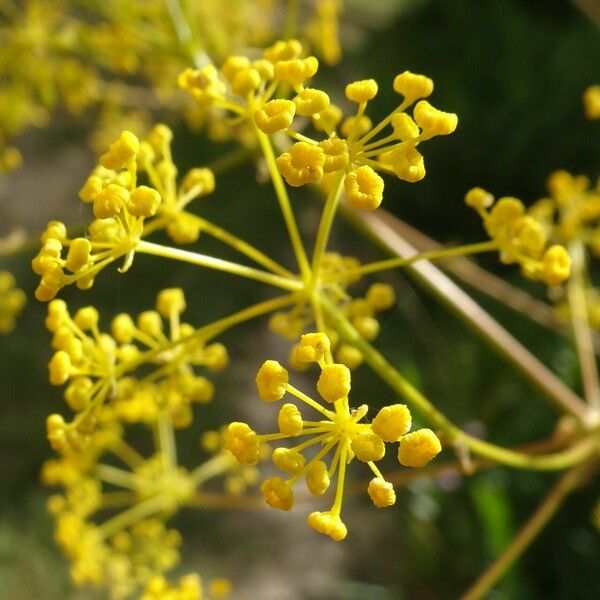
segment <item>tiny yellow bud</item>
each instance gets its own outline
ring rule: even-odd
[[[92,306],[87,306],[89,307],[84,307],[78,310],[73,319],[74,323],[81,329],[84,331],[95,329],[97,327],[99,320],[99,314],[97,309]]]
[[[465,203],[469,206],[480,212],[492,206],[494,199],[493,195],[479,187],[475,187],[470,189],[465,196]]]
[[[330,97],[323,91],[316,89],[304,88],[292,99],[296,107],[296,113],[301,116],[312,116],[323,111],[329,107],[330,103]]]
[[[298,361],[304,363],[313,362],[317,362],[325,357],[330,351],[331,343],[326,334],[318,332],[319,333],[311,333],[302,335],[299,343],[296,349],[296,357]]]
[[[377,461],[384,457],[385,451],[385,446],[383,440],[376,434],[370,431],[360,431],[353,439],[351,443],[351,447],[357,458],[364,462]]]
[[[372,121],[365,115],[361,115],[360,117],[354,116],[349,117],[344,120],[341,126],[341,131],[344,137],[348,138],[352,137],[356,138],[360,138],[372,129]]]
[[[395,292],[391,285],[382,283],[375,283],[370,286],[368,290],[365,298],[370,307],[377,312],[386,310],[392,307],[396,300]]]
[[[402,141],[413,140],[419,136],[420,131],[414,120],[407,114],[403,112],[399,112],[394,114],[391,120],[391,124],[394,131],[395,136]]]
[[[371,427],[374,432],[386,442],[396,442],[409,431],[412,424],[412,420],[410,412],[407,406],[402,404],[395,404],[389,406],[383,407],[372,421]]]
[[[304,59],[281,60],[275,63],[274,72],[274,78],[285,82],[291,85],[294,89],[298,89],[303,83],[317,72],[318,68],[318,61],[315,56],[310,56]]]
[[[170,238],[178,244],[188,244],[197,241],[200,235],[200,224],[194,219],[193,215],[185,213],[178,212],[167,226],[167,233]]]
[[[273,63],[265,59],[259,59],[252,62],[250,66],[256,70],[260,75],[263,81],[267,81],[272,79],[274,74],[274,67]]]
[[[392,484],[377,476],[376,478],[372,479],[368,487],[368,494],[376,507],[381,508],[389,507],[395,503],[396,497]]]
[[[371,79],[358,81],[348,84],[345,89],[346,97],[351,101],[358,103],[367,102],[375,97],[378,91],[378,86],[375,80]]]
[[[555,286],[559,285],[569,278],[571,266],[571,259],[568,253],[564,247],[560,245],[552,245],[545,253],[543,259],[543,278],[546,284],[550,286]]]
[[[272,360],[268,360],[263,363],[258,372],[255,380],[260,399],[266,402],[271,402],[279,400],[285,395],[289,377],[288,371],[280,365],[277,361]]]
[[[380,325],[376,318],[369,316],[360,316],[362,317],[357,317],[352,320],[352,324],[362,337],[369,341],[373,341],[378,336],[380,329]]]
[[[260,456],[260,444],[258,436],[247,424],[239,422],[233,422],[227,427],[226,435],[225,446],[241,464],[252,466],[258,463]]]
[[[498,200],[484,220],[484,226],[490,237],[494,238],[504,233],[507,227],[511,225],[524,214],[525,208],[522,202],[516,198],[508,197],[503,197]]]
[[[298,57],[302,54],[303,50],[302,44],[297,39],[290,39],[284,41],[280,40],[275,42],[274,44],[263,51],[263,57],[267,60],[273,63],[284,60],[290,60]]]
[[[280,433],[294,437],[300,434],[303,428],[302,416],[297,406],[291,403],[285,403],[281,408],[278,415],[278,425]]]
[[[111,324],[111,331],[114,338],[120,343],[129,343],[133,340],[135,333],[135,324],[129,315],[125,313],[121,313],[114,317]]]
[[[297,451],[281,447],[274,450],[272,456],[273,463],[280,469],[291,475],[297,475],[304,469],[305,463],[305,457]]]
[[[423,139],[429,138],[434,136],[451,134],[456,129],[458,122],[458,118],[456,114],[438,110],[425,100],[421,100],[415,107],[413,113],[415,121],[422,130],[422,135]]]
[[[65,447],[67,442],[66,433],[66,425],[62,416],[58,414],[52,414],[47,417],[46,422],[47,438],[52,448],[57,451],[62,451]]]
[[[432,94],[434,85],[432,80],[425,76],[416,74],[406,71],[395,77],[393,84],[394,91],[404,97],[407,103],[411,103],[420,98],[425,98]]]
[[[322,495],[329,487],[330,483],[330,479],[326,463],[321,460],[311,462],[307,467],[305,474],[305,479],[308,490],[314,495]]]
[[[290,126],[293,120],[296,110],[296,106],[293,101],[282,99],[276,99],[263,104],[262,107],[255,111],[253,116],[255,122],[259,129],[265,133],[270,134],[283,130]]]
[[[401,439],[398,454],[398,460],[402,465],[410,467],[423,467],[442,450],[439,439],[431,429],[424,428],[407,434]]]
[[[100,157],[100,164],[104,167],[108,169],[118,170],[126,165],[128,161],[134,158],[139,149],[139,140],[131,131],[123,131],[119,139],[110,146],[108,151]]]
[[[71,370],[71,360],[67,352],[62,350],[60,350],[54,354],[48,365],[49,373],[49,380],[52,385],[62,385],[68,380]]]
[[[351,388],[351,377],[350,370],[344,364],[329,364],[324,366],[317,382],[317,389],[320,395],[327,401],[331,403],[348,396]]]
[[[162,334],[163,324],[159,314],[155,311],[144,311],[137,316],[137,327],[143,332],[155,338],[160,338]]]
[[[130,196],[128,190],[120,185],[114,184],[110,184],[99,193],[95,197],[93,201],[93,211],[96,218],[100,219],[104,219],[112,217],[119,213],[127,204]]]
[[[162,154],[165,147],[171,143],[173,136],[172,130],[166,125],[158,122],[147,135],[145,140],[156,154]]]
[[[67,269],[74,273],[86,265],[90,259],[90,255],[92,246],[89,240],[85,238],[77,238],[72,241],[68,252],[65,264]]]
[[[342,344],[337,348],[336,355],[336,361],[345,365],[352,371],[360,366],[364,359],[362,353],[356,348],[347,344]]]
[[[207,195],[213,192],[215,188],[215,180],[213,172],[208,168],[192,168],[186,175],[182,183],[184,191],[188,191],[199,186],[200,190],[197,194],[201,196]]]
[[[101,192],[103,188],[103,182],[101,178],[96,175],[91,175],[86,181],[84,185],[79,192],[79,198],[84,202],[89,203],[93,201],[97,194]]]
[[[181,288],[167,288],[158,293],[156,304],[156,309],[159,314],[167,320],[173,313],[182,314],[186,308],[186,303],[184,293]]]
[[[327,535],[336,541],[342,541],[347,535],[347,528],[341,520],[340,516],[329,511],[323,512],[316,511],[310,514],[307,519],[308,525],[317,532]]]
[[[347,143],[344,139],[334,137],[323,140],[319,144],[325,154],[325,163],[323,169],[324,173],[328,173],[338,171],[343,169],[349,164],[349,155]]]
[[[268,505],[274,508],[287,511],[293,507],[294,501],[293,489],[280,477],[276,476],[268,479],[263,482],[260,488],[261,492],[265,498]]]
[[[139,217],[149,217],[155,214],[161,202],[161,197],[158,191],[152,188],[145,186],[139,186],[131,192],[127,208],[128,211],[131,215]]]
[[[277,166],[288,184],[294,187],[298,187],[308,183],[314,183],[320,180],[323,175],[323,170],[325,162],[325,154],[320,146],[311,144],[304,142],[298,142],[293,145],[289,151],[282,154],[276,160]]]
[[[231,84],[233,93],[241,97],[245,97],[259,87],[261,82],[261,77],[258,71],[251,67],[249,67],[239,71],[235,76]]]
[[[91,397],[91,391],[93,387],[93,384],[91,379],[87,377],[76,377],[69,385],[65,391],[64,396],[70,408],[75,412],[79,412],[85,409],[89,404]]]
[[[348,203],[354,208],[365,210],[374,210],[381,204],[383,197],[384,183],[382,178],[368,165],[364,165],[346,174],[344,181],[344,187]]]
[[[222,66],[220,70],[223,75],[227,80],[231,82],[240,71],[247,68],[249,66],[250,62],[246,56],[232,55],[227,58],[225,62]]]
[[[313,116],[313,124],[317,130],[326,132],[327,133],[334,130],[341,121],[343,117],[343,112],[339,107],[331,103],[328,107]]]

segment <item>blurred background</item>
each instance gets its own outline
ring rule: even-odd
[[[407,69],[430,76],[435,81],[434,106],[459,114],[459,128],[451,137],[432,140],[424,150],[428,176],[416,185],[387,179],[384,208],[445,244],[485,240],[479,217],[463,204],[464,193],[476,184],[496,194],[516,196],[528,204],[546,195],[545,178],[558,167],[595,179],[600,172],[600,129],[584,118],[581,97],[585,88],[600,81],[599,5],[596,1],[526,0],[381,0],[374,2],[348,0],[342,18],[343,61],[319,71],[318,82],[328,91],[337,89],[340,99],[346,82],[373,76],[379,83],[381,93],[369,106],[374,122],[396,106],[391,83],[396,74]],[[502,550],[548,492],[556,476],[497,468],[466,478],[454,472],[414,480],[399,488],[397,506],[387,511],[374,511],[364,491],[369,473],[353,467],[354,492],[343,510],[351,533],[342,545],[320,538],[304,525],[313,504],[299,502],[290,515],[266,511],[183,511],[173,523],[184,535],[182,572],[196,570],[203,576],[224,576],[233,580],[235,598],[339,600],[455,599]],[[28,264],[37,251],[37,241],[18,254],[0,258],[0,267],[11,270],[30,299],[13,334],[0,336],[0,598],[19,600],[104,597],[69,587],[67,564],[54,545],[45,500],[50,492],[39,484],[39,467],[52,454],[44,436],[47,413],[66,410],[60,390],[48,384],[46,366],[52,352],[43,322],[46,308],[32,298],[37,281]],[[557,416],[547,402],[464,326],[400,274],[384,278],[398,289],[398,305],[383,316],[378,346],[450,418],[468,430],[511,447],[550,436]],[[74,226],[88,220],[88,209],[77,200],[77,191],[97,159],[87,144],[95,122],[86,112],[77,118],[58,107],[47,127],[27,129],[15,142],[25,158],[23,168],[0,179],[0,236],[22,227],[34,240],[49,219],[60,218]],[[546,530],[489,597],[497,600],[519,598],[580,599],[596,597],[600,584],[600,533],[591,522],[600,489],[592,486],[572,496]],[[60,294],[73,309],[92,303],[98,307],[106,325],[116,312],[149,310],[159,289],[181,285],[188,299],[187,321],[199,325],[269,295],[252,284],[183,265],[139,256],[129,274],[104,271],[91,292],[66,289]],[[202,458],[196,439],[203,430],[237,418],[272,424],[273,415],[259,407],[252,383],[257,366],[266,358],[285,360],[288,346],[265,332],[264,323],[254,323],[223,336],[234,365],[216,379],[217,393],[213,405],[197,408],[195,425],[181,434],[180,454],[190,467]],[[255,185],[256,166],[246,162],[233,176],[217,174],[217,192],[197,207],[201,214],[278,256],[286,256],[285,239],[263,234],[278,210],[267,186]],[[475,292],[475,297],[564,381],[578,390],[577,358],[570,342]],[[181,171],[207,163],[234,147],[214,143],[175,120],[174,156]],[[389,391],[363,367],[353,379],[353,398],[380,405],[391,400]],[[347,225],[339,223],[332,241],[341,252],[360,253],[363,259],[379,255]],[[478,262],[544,300],[543,286],[523,283],[515,269],[504,267],[491,255]],[[293,195],[303,229],[309,232],[319,214],[319,201]],[[202,239],[202,252],[223,254],[221,246]],[[390,461],[386,474],[397,469]]]

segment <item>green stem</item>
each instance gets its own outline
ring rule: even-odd
[[[165,498],[159,495],[153,497],[126,510],[99,526],[97,531],[102,535],[103,539],[107,539],[129,526],[141,521],[149,516],[164,510],[165,502]]]
[[[584,274],[586,269],[585,252],[583,245],[580,241],[573,241],[568,248],[572,261],[572,270],[568,285],[568,298],[572,328],[580,366],[582,382],[585,397],[589,405],[595,409],[600,411],[600,385],[591,331],[589,324],[587,305],[585,294],[586,283]]]
[[[322,259],[325,253],[329,236],[338,205],[344,175],[344,171],[340,171],[337,175],[327,196],[321,218],[318,230],[312,258],[312,274],[311,283],[314,284],[317,279]]]
[[[253,126],[264,156],[289,235],[299,268],[302,275],[303,279],[308,280],[310,273],[310,268],[307,256],[299,232],[285,185],[277,166],[273,149],[269,137],[256,126],[253,120],[250,120]]]
[[[286,290],[293,291],[301,289],[303,285],[300,281],[284,277],[278,275],[199,253],[192,252],[168,246],[164,246],[142,240],[136,245],[136,251],[141,253],[158,256],[209,268],[216,270],[233,274],[243,277],[262,282]]]
[[[399,257],[370,263],[351,270],[345,271],[343,275],[351,278],[395,268],[408,266],[419,260],[439,260],[454,257],[497,250],[498,246],[497,242],[492,240],[484,242],[443,249],[417,253],[407,258]],[[331,276],[332,281],[335,277],[339,278],[339,274],[335,276]],[[323,277],[324,282],[328,280],[328,277]]]

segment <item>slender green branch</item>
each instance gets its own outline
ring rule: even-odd
[[[209,268],[220,271],[226,272],[265,283],[286,290],[292,291],[301,289],[303,285],[299,280],[292,279],[229,261],[194,252],[184,250],[168,246],[164,246],[142,240],[136,245],[136,251],[142,253],[171,259]]]
[[[580,241],[573,241],[568,248],[572,261],[572,270],[568,285],[568,297],[571,321],[581,372],[582,383],[585,397],[589,405],[595,409],[600,411],[600,384],[588,315],[587,304],[585,294],[585,273],[586,269],[585,252],[583,245]]]
[[[251,120],[265,159],[280,207],[288,232],[300,271],[304,280],[308,280],[310,273],[310,267],[304,246],[302,242],[293,212],[285,184],[277,167],[273,148],[269,137],[256,126],[253,120]]]
[[[312,258],[312,277],[311,282],[313,285],[319,275],[319,272],[322,259],[326,251],[327,244],[338,205],[341,191],[344,172],[340,171],[336,176],[333,182],[330,190],[327,196],[319,225]]]
[[[412,256],[406,258],[400,257],[370,263],[344,272],[344,275],[350,278],[357,277],[400,267],[408,266],[420,260],[440,260],[448,258],[497,250],[498,246],[496,241],[492,240],[484,242],[443,249],[417,253]],[[340,275],[331,276],[332,280]],[[322,278],[326,281],[329,279],[326,276]]]

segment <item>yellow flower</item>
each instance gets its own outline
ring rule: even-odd
[[[364,165],[346,174],[344,181],[344,186],[348,202],[352,207],[364,210],[374,210],[381,204],[383,197],[384,181],[370,166]]]
[[[291,487],[280,477],[275,476],[263,482],[260,489],[266,501],[271,507],[286,511],[290,510],[293,506],[294,502],[294,496]]]
[[[399,94],[405,97],[405,103],[410,104],[418,99],[430,96],[433,91],[433,81],[429,78],[422,75],[413,74],[407,70],[395,77],[393,84],[394,91]]]
[[[379,508],[383,508],[395,505],[396,497],[392,484],[378,477],[372,479],[368,487],[368,493],[375,506]]]
[[[441,451],[441,445],[439,440],[433,431],[429,429],[421,429],[407,434],[400,440],[400,444],[398,452],[398,460],[402,465],[410,467],[423,467]]]
[[[254,120],[257,125],[264,133],[271,134],[281,130],[285,129],[291,125],[296,111],[296,105],[292,101],[281,99],[276,99],[263,104],[254,114]]]
[[[304,142],[296,142],[289,151],[284,153],[277,158],[276,162],[279,169],[289,185],[296,187],[302,186],[307,183],[313,183],[319,181],[323,175],[325,162],[325,154],[321,147]]]
[[[285,394],[289,376],[288,371],[284,368],[276,361],[268,360],[263,363],[256,376],[256,383],[261,400],[269,402],[280,400]]]
[[[372,423],[364,422],[369,406],[363,405],[351,410],[348,396],[351,387],[350,372],[345,366],[329,362],[330,341],[324,333],[311,333],[302,337],[297,351],[309,362],[318,362],[321,372],[316,386],[327,406],[300,391],[286,381],[285,391],[319,413],[320,421],[305,420],[294,403],[286,403],[281,407],[278,417],[279,433],[258,435],[245,423],[231,423],[227,435],[227,445],[241,464],[257,464],[261,444],[287,438],[308,437],[292,448],[278,447],[272,454],[272,460],[277,467],[290,476],[288,480],[275,476],[264,481],[261,490],[268,504],[273,507],[288,511],[294,504],[293,486],[303,475],[309,491],[315,495],[322,495],[330,486],[330,480],[337,472],[337,483],[334,501],[329,511],[312,513],[307,519],[310,527],[337,540],[345,539],[347,530],[340,517],[343,497],[346,467],[355,458],[367,464],[375,476],[369,487],[369,494],[377,507],[391,506],[395,499],[393,487],[385,481],[375,463],[385,456],[385,444],[400,441],[399,456],[403,464],[414,466],[425,464],[441,449],[440,442],[432,431],[425,429],[410,433],[411,418],[407,406],[394,405],[383,408]],[[302,453],[312,445],[319,449],[307,459]],[[266,361],[276,364],[276,371],[283,368],[273,361]],[[330,454],[329,464],[325,461]]]
[[[260,456],[259,439],[256,433],[246,423],[234,422],[227,427],[226,446],[240,463],[247,465],[254,465],[258,463]]]
[[[558,286],[570,277],[571,261],[570,256],[564,247],[559,245],[553,245],[545,253],[543,259],[543,276],[546,283],[551,286]]]
[[[360,103],[367,102],[375,97],[378,90],[378,86],[375,80],[371,79],[366,80],[356,81],[347,85],[345,89],[346,97],[353,102]]]

